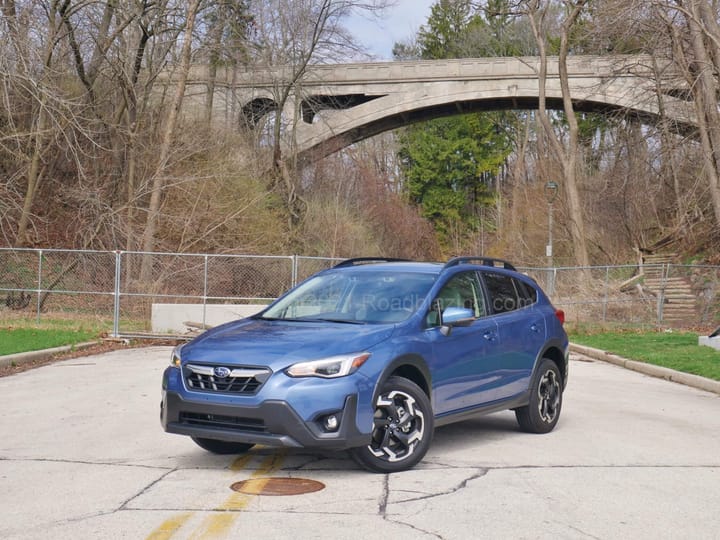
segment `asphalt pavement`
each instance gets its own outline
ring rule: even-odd
[[[117,351],[59,362],[0,379],[0,509],[0,539],[54,539],[323,538],[463,539],[470,538],[671,538],[714,539],[720,537],[720,396],[601,362],[573,359],[561,420],[553,433],[542,435],[521,434],[510,411],[439,428],[426,459],[413,470],[391,475],[372,474],[359,469],[346,454],[256,448],[245,456],[215,456],[204,452],[188,438],[164,433],[159,424],[160,379],[171,349],[165,346]],[[307,486],[312,479],[321,490],[297,495],[268,495],[276,477],[280,486]],[[246,479],[245,492],[234,491],[231,486]]]

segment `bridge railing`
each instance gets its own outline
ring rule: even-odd
[[[215,325],[222,318],[237,318],[257,311],[288,289],[316,272],[331,266],[341,260],[333,257],[306,257],[294,255],[228,255],[0,248],[0,324],[63,325],[78,325],[100,328],[115,337],[182,335],[190,330]],[[668,284],[682,280],[694,300],[692,313],[685,320],[671,319],[668,306],[673,302],[669,288],[639,277],[637,265],[586,267],[528,267],[519,269],[538,281],[557,307],[565,310],[569,325],[613,324],[691,326],[720,324],[720,266],[665,265],[658,269]],[[149,278],[139,280],[143,264],[151,269]],[[176,319],[171,325],[167,317]]]

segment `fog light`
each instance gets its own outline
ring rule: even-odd
[[[327,431],[336,431],[339,425],[339,420],[334,414],[326,416],[323,422],[324,426]]]

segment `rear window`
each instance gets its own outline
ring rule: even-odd
[[[524,307],[533,304],[537,302],[537,291],[535,288],[523,281],[512,278],[516,286],[521,303],[521,307]]]
[[[513,311],[534,304],[537,300],[537,291],[520,280],[507,275],[489,272],[483,274],[485,282],[490,298],[490,303],[494,313],[504,313]]]

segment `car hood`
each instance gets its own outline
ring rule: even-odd
[[[237,365],[266,366],[276,371],[298,361],[319,359],[336,355],[366,351],[373,346],[391,336],[395,326],[381,325],[360,325],[320,322],[300,322],[252,319],[243,319],[210,330],[183,346],[182,353],[183,361],[217,363]]]

